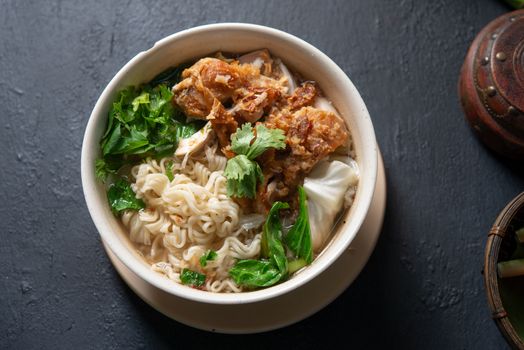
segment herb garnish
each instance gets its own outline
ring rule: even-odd
[[[215,251],[211,250],[207,250],[200,258],[199,260],[200,264],[202,267],[206,267],[207,266],[207,262],[210,261],[215,260],[217,256],[217,254]]]
[[[108,199],[115,215],[126,209],[137,210],[144,207],[143,202],[134,199],[134,193],[130,187],[123,188],[119,182],[118,169],[127,164],[135,164],[148,156],[162,157],[167,155],[175,150],[180,139],[189,137],[199,130],[203,125],[204,121],[196,121],[188,122],[184,114],[172,104],[173,94],[169,87],[178,82],[184,66],[179,66],[162,73],[153,79],[151,83],[137,87],[131,86],[124,89],[118,93],[108,114],[107,126],[100,143],[103,156],[95,162],[95,173],[97,178],[104,182],[111,176],[117,183],[108,189]],[[168,178],[173,179],[172,167],[166,170]]]
[[[194,287],[200,287],[204,285],[206,277],[205,275],[189,269],[186,268],[185,267],[180,275],[180,279],[182,283],[182,284]]]
[[[227,188],[228,196],[254,198],[256,193],[257,182],[263,182],[263,176],[262,171],[258,163],[253,160],[259,156],[269,148],[282,149],[286,147],[284,131],[277,129],[270,129],[259,123],[254,129],[250,123],[246,123],[231,136],[231,149],[238,155],[228,160],[224,174],[227,179]]]
[[[120,179],[115,183],[110,186],[107,193],[108,200],[112,210],[115,215],[119,215],[122,211],[130,209],[131,210],[139,210],[145,207],[144,202],[140,199],[137,198],[130,185],[126,180]]]

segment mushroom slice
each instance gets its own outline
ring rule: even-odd
[[[203,147],[211,138],[212,131],[211,122],[207,122],[204,127],[188,138],[182,139],[179,142],[178,147],[175,152],[175,156],[185,156],[186,154],[190,154],[195,153],[203,148]]]

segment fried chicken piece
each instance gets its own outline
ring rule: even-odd
[[[245,95],[241,95],[235,99],[234,107],[230,110],[235,116],[240,118],[244,121],[253,123],[259,120],[263,116],[265,112],[269,110],[276,100],[281,97],[281,93],[278,89],[271,87],[266,88],[264,87],[252,87],[254,88],[249,88],[242,91]]]
[[[185,69],[182,74],[183,80],[172,88],[175,103],[181,108],[186,115],[196,118],[205,119],[210,112],[215,99],[223,103],[230,99],[236,89],[242,85],[242,82],[236,66],[215,58],[205,58],[198,61],[189,68]]]
[[[331,153],[340,146],[348,142],[348,132],[342,119],[333,113],[311,107],[304,107],[293,113],[281,114],[275,117],[269,117],[266,121],[266,126],[272,128],[279,128],[285,131],[287,147],[285,155],[283,152],[276,153],[273,159],[264,159],[264,166],[271,168],[273,172],[282,173],[284,183],[288,186],[292,188],[296,187],[317,162]]]
[[[181,82],[174,86],[172,90],[174,94],[173,101],[176,105],[180,107],[185,115],[195,118],[205,119],[211,110],[213,104],[214,98],[208,89],[204,87],[201,81],[193,77],[189,77],[181,81]]]
[[[207,118],[207,119],[211,121],[211,124],[217,136],[220,145],[224,154],[232,153],[227,151],[230,144],[230,139],[231,135],[237,130],[238,124],[232,116],[217,99],[215,99],[211,110]]]
[[[296,89],[290,97],[288,97],[288,102],[291,110],[297,110],[302,107],[312,105],[316,96],[318,94],[316,86],[313,82],[307,81],[303,83],[302,82],[301,86]]]
[[[200,60],[190,68],[185,70],[183,74],[191,75],[200,79],[205,87],[208,88],[214,97],[223,103],[232,97],[234,90],[241,86],[243,82],[235,66],[221,60],[213,58],[205,58]]]

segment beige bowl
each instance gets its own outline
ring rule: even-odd
[[[81,172],[84,194],[90,214],[103,240],[124,265],[145,281],[173,295],[195,301],[217,304],[241,304],[261,301],[276,297],[300,287],[320,274],[344,252],[356,235],[369,209],[376,183],[378,152],[374,131],[367,109],[357,90],[345,73],[327,56],[311,45],[296,37],[281,31],[258,25],[235,23],[225,23],[201,26],[176,33],[159,41],[150,49],[140,53],[128,62],[115,76],[103,91],[94,108],[87,124],[82,147]],[[351,131],[360,173],[360,181],[353,205],[340,222],[330,242],[312,264],[288,280],[270,288],[236,294],[214,293],[194,289],[177,283],[154,271],[136,252],[129,240],[126,232],[113,215],[108,205],[104,188],[95,178],[95,161],[100,155],[99,141],[106,125],[108,111],[118,91],[128,86],[147,82],[169,67],[219,51],[243,53],[261,48],[266,48],[293,70],[301,73],[305,78],[316,81],[324,93],[335,105]]]

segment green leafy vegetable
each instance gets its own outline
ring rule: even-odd
[[[189,269],[184,268],[181,273],[180,277],[182,284],[195,287],[200,287],[204,285],[206,277],[205,275],[191,270]]]
[[[313,256],[310,228],[305,190],[301,185],[298,189],[299,203],[299,213],[296,221],[287,234],[284,239],[287,248],[295,255],[294,259],[288,260],[286,256],[285,248],[282,242],[283,238],[282,224],[280,217],[280,210],[290,208],[287,203],[279,202],[275,202],[271,208],[265,222],[263,229],[261,243],[261,260],[239,260],[229,272],[231,276],[237,284],[244,285],[250,287],[268,287],[284,279],[289,275],[297,271],[312,262]]]
[[[115,173],[118,168],[127,163],[135,163],[141,159],[150,156],[162,157],[174,151],[180,139],[190,137],[202,127],[205,121],[199,121],[187,122],[186,117],[171,102],[173,95],[169,87],[179,81],[182,67],[178,67],[162,74],[149,84],[137,88],[132,86],[120,91],[115,99],[109,112],[107,126],[101,141],[102,159],[97,161],[96,171],[98,179],[105,180],[109,174]]]
[[[279,211],[290,207],[287,203],[275,202],[270,210],[263,229],[261,245],[262,256],[267,259],[257,260],[240,260],[230,269],[229,273],[236,283],[250,287],[268,287],[278,282],[286,277],[288,272],[288,266],[284,248],[282,244],[282,225],[280,220]]]
[[[267,260],[253,260],[241,260],[236,263],[234,267],[230,269],[229,274],[237,284],[252,287],[267,287],[273,285],[281,280],[282,274],[275,266],[273,263]]]
[[[133,109],[134,112],[138,111],[138,109],[142,103],[143,104],[146,105],[150,103],[149,98],[149,93],[145,92],[142,92],[140,95],[133,99],[132,103]]]
[[[269,129],[260,123],[253,129],[250,123],[247,123],[238,128],[236,133],[231,136],[231,149],[238,155],[228,160],[224,174],[228,181],[227,186],[229,196],[255,198],[256,192],[257,182],[263,182],[263,177],[262,172],[259,165],[253,160],[269,148],[281,149],[285,148],[285,136],[282,130],[278,129]],[[257,133],[255,138],[254,130]]]
[[[201,256],[199,260],[200,264],[202,267],[206,267],[207,266],[207,262],[210,261],[215,260],[217,256],[217,254],[216,252],[212,250],[209,250]]]
[[[288,273],[291,274],[299,270],[309,264],[303,259],[298,259],[294,260],[288,261]]]
[[[309,264],[312,260],[313,254],[312,250],[311,235],[308,212],[307,200],[305,191],[303,187],[299,186],[298,190],[299,200],[299,211],[297,219],[293,226],[287,234],[285,240],[287,247],[294,253],[297,258],[302,258]]]
[[[263,176],[262,171],[258,163],[248,159],[246,155],[238,155],[228,160],[224,173],[224,176],[228,179],[227,184],[227,194],[230,196],[254,198],[256,193],[257,181],[263,181]]]
[[[125,210],[138,210],[144,208],[145,206],[144,202],[140,199],[137,198],[130,185],[126,180],[122,179],[111,185],[107,193],[108,200],[112,210],[116,215],[120,213]]]
[[[267,258],[283,273],[287,272],[287,261],[284,248],[282,244],[282,225],[279,212],[280,210],[290,208],[287,203],[280,202],[276,201],[272,206],[269,213],[263,228],[261,243],[261,252],[262,256]]]
[[[173,96],[170,87],[180,81],[181,72],[188,65],[184,65],[169,70],[160,74],[151,83],[137,87],[132,86],[124,89],[118,93],[108,114],[107,126],[100,143],[103,156],[95,162],[95,171],[97,178],[104,182],[112,175],[116,175],[121,167],[128,164],[135,164],[148,156],[163,157],[173,152],[176,148],[180,139],[190,137],[202,127],[205,121],[198,121],[188,122],[184,114],[171,103]],[[144,207],[144,202],[136,199],[129,186],[124,187],[122,182],[118,182],[108,190],[108,198],[114,213],[117,214],[126,209],[139,209]],[[172,166],[166,170],[168,178],[173,180]]]
[[[115,174],[116,173],[116,169],[112,169],[108,163],[103,159],[97,159],[95,165],[95,173],[97,178],[102,181],[106,181],[106,180],[111,174]]]
[[[175,113],[171,100],[173,95],[169,88],[162,84],[155,87],[146,86],[142,89],[130,87],[120,92],[109,114],[108,128],[102,141],[103,156],[114,155],[144,155],[151,150],[168,144],[173,149],[177,144],[176,131],[176,122],[172,117]]]

